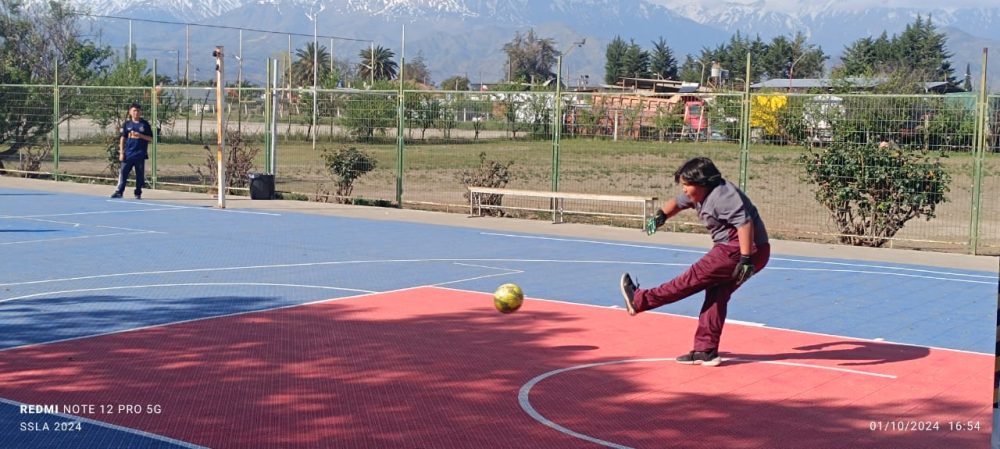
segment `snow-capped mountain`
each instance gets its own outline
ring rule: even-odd
[[[947,33],[955,67],[978,66],[982,45],[1000,49],[1000,0],[952,0],[946,3],[919,0],[722,0],[714,2],[675,0],[69,0],[95,15],[203,24],[191,33],[190,47],[207,48],[221,43],[232,49],[240,45],[234,28],[275,31],[274,35],[258,32],[244,32],[245,62],[254,68],[250,72],[263,72],[263,59],[287,50],[291,38],[293,50],[301,47],[314,28],[308,13],[318,11],[317,34],[332,38],[334,56],[353,59],[368,40],[399,52],[402,27],[406,27],[406,55],[422,53],[436,80],[463,73],[475,81],[491,81],[504,77],[503,44],[530,27],[541,37],[554,39],[559,50],[574,52],[567,62],[569,77],[586,75],[598,80],[603,77],[604,48],[616,35],[649,49],[653,41],[663,36],[678,58],[720,45],[736,32],[769,40],[775,36],[801,32],[831,55],[834,63],[845,46],[861,37],[898,34],[919,15],[931,18],[940,31]],[[144,49],[187,48],[183,25],[144,26],[132,34],[141,56]],[[120,19],[98,18],[89,27],[100,27],[104,41],[116,47],[124,46],[127,36]],[[587,38],[587,45],[573,49],[572,43]],[[280,33],[295,33],[287,39]],[[232,28],[211,28],[212,24]]]
[[[686,0],[648,0],[696,23],[733,32],[738,30],[749,35],[759,34],[765,38],[802,31],[812,42],[827,46],[847,43],[863,36],[877,36],[886,30],[889,35],[897,33],[918,17],[930,18],[939,29],[946,30],[951,28],[990,39],[1000,39],[1000,0],[979,1],[959,0],[946,2],[873,0],[831,0],[812,2],[796,0],[765,0],[705,2],[692,3]]]
[[[142,18],[151,18],[155,16],[177,20],[190,21],[198,21],[223,15],[250,2],[239,0],[175,0],[163,1],[141,0],[136,1],[118,0],[72,0],[71,3],[94,14]]]

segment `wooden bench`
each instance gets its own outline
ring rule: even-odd
[[[644,226],[645,220],[654,215],[657,207],[657,197],[649,197],[614,195],[562,192],[523,190],[469,186],[470,216],[482,216],[483,209],[499,209],[522,210],[545,212],[552,211],[553,223],[562,223],[564,213],[589,215],[635,217],[641,219],[640,226]],[[641,206],[641,213],[621,213],[583,210],[577,209],[568,211],[565,207],[565,200],[575,200],[599,202],[631,203]],[[543,198],[551,200],[546,207],[532,207],[491,204],[483,201],[484,197],[499,195],[505,197]]]

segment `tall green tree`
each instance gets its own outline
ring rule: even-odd
[[[432,80],[430,76],[430,71],[427,65],[426,60],[421,51],[412,60],[404,63],[403,75],[407,81],[413,81],[425,84],[426,85],[432,85]]]
[[[650,75],[649,65],[650,67],[650,56],[648,52],[644,50],[633,40],[628,45],[622,60],[623,64],[624,75],[628,77],[643,78],[648,78]]]
[[[789,42],[790,46],[790,51],[788,55],[788,63],[785,75],[789,78],[816,78],[822,76],[825,63],[829,58],[820,47],[808,43],[807,38],[801,32],[797,32]],[[775,41],[772,41],[771,47],[775,46]]]
[[[843,72],[846,76],[873,75],[891,76],[895,73],[897,78],[913,79],[917,82],[930,81],[942,81],[955,82],[954,70],[949,59],[953,56],[947,49],[947,40],[945,35],[937,30],[930,19],[919,16],[912,23],[908,24],[902,33],[889,37],[885,32],[877,39],[865,38],[859,39],[846,46],[841,60]]]
[[[374,47],[374,49],[363,49],[359,51],[359,55],[362,61],[359,67],[359,77],[366,81],[373,76],[376,81],[383,80],[391,80],[396,78],[397,74],[398,64],[392,59],[396,56],[392,51],[379,45]]]
[[[684,61],[678,69],[678,76],[680,80],[687,82],[700,82],[702,66],[694,56],[689,54],[685,56]]]
[[[527,33],[523,35],[518,31],[513,40],[505,44],[503,48],[507,58],[511,79],[536,83],[540,84],[555,76],[553,69],[557,60],[558,52],[555,48],[554,40],[550,38],[542,38],[535,34],[534,29],[529,29]]]
[[[892,43],[885,31],[876,40],[869,37],[859,39],[845,47],[842,57],[842,68],[844,73],[849,76],[872,75],[881,70],[887,69],[895,59],[892,48]]]
[[[919,73],[927,81],[944,81],[955,82],[954,71],[949,59],[954,55],[946,50],[947,37],[942,33],[938,32],[929,17],[925,20],[919,15],[912,24],[908,25],[895,41],[896,53],[899,57],[901,65]]]
[[[0,18],[0,82],[16,84],[41,84],[54,82],[56,67],[59,67],[59,83],[67,85],[84,84],[109,68],[112,51],[109,47],[99,47],[89,40],[82,38],[79,28],[79,11],[69,4],[59,1],[51,1],[30,10],[21,0],[0,0],[0,10],[4,11]]]
[[[314,73],[313,68],[314,60],[316,63],[316,85],[322,84],[322,80],[327,77],[330,70],[331,55],[324,46],[320,45],[317,50],[314,43],[310,42],[303,48],[297,49],[295,53],[295,60],[292,65],[292,72],[293,82],[299,86],[311,86],[315,83],[313,79]]]
[[[605,79],[606,84],[614,84],[618,82],[619,78],[625,75],[626,71],[624,67],[624,59],[628,46],[620,36],[616,36],[606,47]]]
[[[703,48],[697,60],[705,65],[706,71],[705,78],[708,82],[711,67],[713,63],[718,63],[722,69],[735,73],[745,74],[746,58],[749,52],[753,61],[762,61],[768,45],[758,36],[752,40],[737,32],[726,42],[719,45],[715,48]],[[751,64],[751,82],[759,81],[765,74],[765,67],[760,64]],[[699,71],[701,66],[699,63]]]
[[[792,43],[786,36],[775,36],[769,44],[767,50],[762,57],[760,61],[756,61],[755,65],[763,65],[763,75],[770,79],[787,78],[790,64],[794,59],[796,53]]]
[[[649,70],[653,76],[657,76],[663,79],[671,79],[676,80],[678,76],[678,71],[677,62],[673,55],[673,52],[667,44],[662,36],[658,40],[653,42],[653,49],[650,56],[650,61]]]
[[[343,115],[338,120],[339,124],[350,131],[355,137],[363,141],[374,141],[387,135],[387,130],[397,125],[397,102],[395,98],[380,92],[371,92],[352,97],[352,101],[347,101],[344,105]],[[377,80],[371,89],[375,91],[386,90],[394,90],[399,87],[393,82],[386,80]]]
[[[109,47],[100,47],[82,37],[78,26],[79,12],[68,4],[60,1],[51,1],[30,9],[21,0],[0,0],[0,63],[0,84],[50,84],[55,82],[56,68],[59,72],[59,83],[65,85],[87,85],[109,68],[112,52]],[[31,145],[50,133],[56,124],[52,118],[53,89],[40,86],[0,90],[0,146],[6,146],[0,155],[15,154],[20,148]],[[65,108],[58,120],[59,122],[79,113],[79,108]],[[74,93],[69,89],[62,89],[61,98],[68,106]]]

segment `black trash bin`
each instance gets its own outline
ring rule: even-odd
[[[275,192],[274,174],[254,173],[249,173],[248,176],[250,179],[250,195],[252,200],[269,200],[274,198]]]

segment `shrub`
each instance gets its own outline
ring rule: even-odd
[[[885,144],[853,144],[842,142],[835,142],[823,149],[810,149],[800,157],[805,166],[806,179],[817,186],[816,199],[829,210],[841,233],[840,241],[854,245],[880,247],[896,234],[908,220],[919,217],[933,218],[936,206],[945,200],[950,176],[944,169],[939,156],[933,157],[925,151]]]
[[[338,202],[347,204],[351,202],[350,197],[356,180],[365,174],[375,169],[378,161],[373,156],[354,147],[348,147],[332,151],[324,150],[323,155],[328,171],[336,177],[336,190],[335,194]]]
[[[481,152],[479,156],[479,166],[471,170],[464,171],[461,176],[461,182],[467,187],[472,186],[479,187],[502,188],[506,186],[512,178],[510,167],[515,163],[512,160],[505,163],[493,160],[486,160],[486,152]],[[481,199],[482,204],[494,206],[500,206],[502,201],[502,195],[491,195],[484,195]],[[494,216],[505,216],[503,210],[496,208],[484,209],[483,213]],[[470,200],[469,193],[467,190],[464,195],[465,200]]]
[[[49,158],[52,150],[52,144],[47,142],[36,144],[30,144],[19,148],[19,165],[18,169],[22,172],[18,175],[27,178],[38,178],[41,166],[41,162]]]
[[[254,161],[260,151],[252,142],[243,140],[241,134],[237,131],[226,131],[226,143],[227,147],[225,167],[226,175],[226,186],[230,188],[245,188],[249,186],[249,173],[254,172]],[[216,156],[217,150],[206,145],[202,147],[207,153],[205,162],[202,166],[196,167],[189,163],[189,167],[194,171],[203,185],[216,185],[218,181],[218,173]]]

